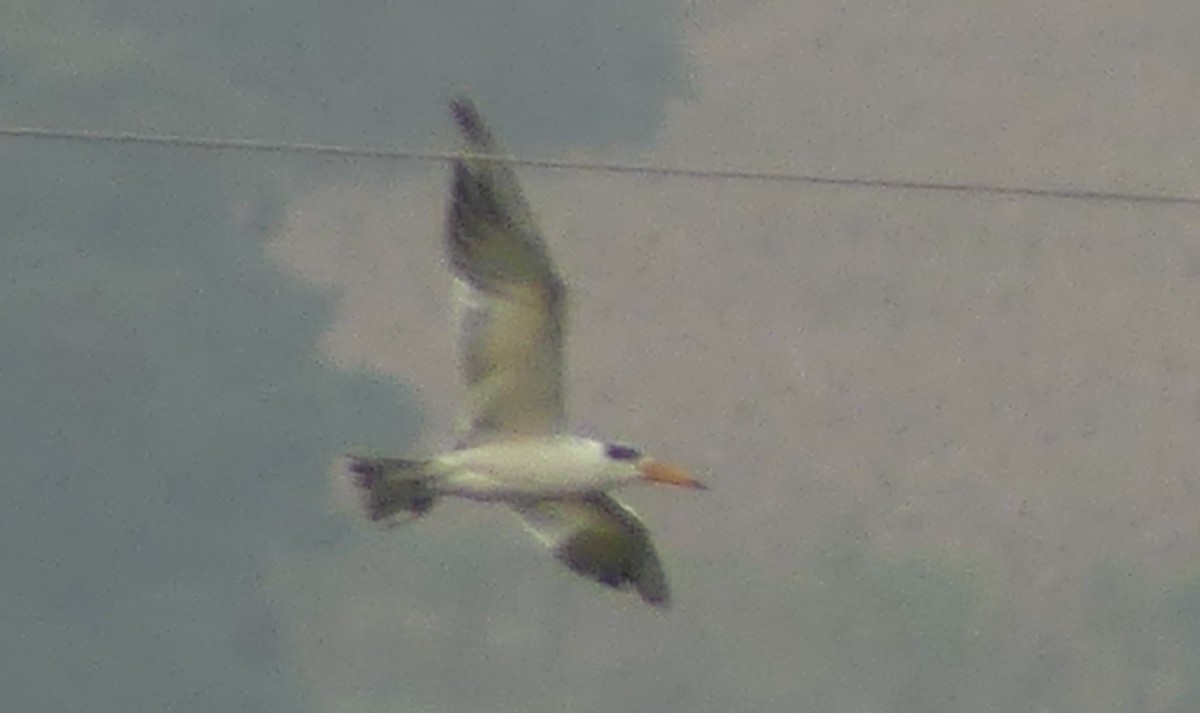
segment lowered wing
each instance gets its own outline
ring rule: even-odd
[[[634,512],[608,494],[597,492],[576,498],[536,501],[514,507],[529,527],[554,553],[557,558],[577,573],[611,587],[621,589],[632,586],[647,603],[661,607],[669,606],[669,590],[659,558],[650,540],[648,531]]]

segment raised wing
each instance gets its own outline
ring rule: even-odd
[[[467,390],[463,416],[461,445],[520,435],[542,435],[560,431],[564,426],[563,349],[566,303],[565,288],[555,269],[513,172],[507,163],[480,157],[498,153],[498,147],[473,105],[462,99],[453,103],[452,112],[466,143],[464,154],[454,161],[446,234],[449,260],[458,282],[462,325],[460,354]]]
[[[537,536],[551,548],[557,558],[578,574],[617,589],[633,587],[646,603],[663,608],[670,604],[669,590],[662,567],[647,530],[633,511],[608,494],[595,492],[577,498],[540,500],[514,507]]]

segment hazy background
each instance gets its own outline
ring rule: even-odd
[[[521,170],[574,297],[570,382],[578,426],[690,463],[715,485],[711,493],[628,492],[654,533],[671,575],[677,606],[664,614],[569,575],[499,510],[448,502],[420,525],[384,533],[359,524],[330,487],[330,462],[349,446],[412,453],[446,444],[457,390],[440,234],[446,167],[0,139],[0,567],[0,685],[6,709],[48,711],[1059,711],[1200,710],[1200,501],[1195,464],[1200,457],[1200,246],[1197,209]],[[455,146],[444,103],[459,91],[473,95],[509,149],[530,154],[869,176],[1199,195],[1200,7],[1191,2],[738,2],[522,0],[497,3],[14,2],[0,27],[0,123],[443,149]]]

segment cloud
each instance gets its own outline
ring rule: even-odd
[[[1192,221],[1178,212],[1105,205],[521,170],[520,174],[574,295],[570,366],[572,408],[581,427],[689,459],[715,482],[711,497],[681,499],[645,491],[630,495],[654,528],[679,592],[680,608],[661,621],[555,572],[503,517],[468,506],[435,513],[428,523],[296,574],[323,587],[302,615],[316,629],[296,636],[316,689],[339,701],[365,686],[380,704],[413,689],[431,706],[471,706],[493,698],[516,709],[548,709],[567,696],[583,709],[599,708],[617,687],[642,704],[654,696],[703,709],[782,708],[779,701],[825,700],[828,708],[919,710],[966,695],[1000,711],[1019,705],[1086,705],[1085,691],[1134,665],[1119,657],[1097,663],[1076,648],[1129,644],[1128,635],[1087,623],[1086,614],[1130,597],[1133,618],[1154,619],[1152,597],[1094,586],[1098,570],[1113,565],[1168,578],[1186,564],[1198,536],[1190,465],[1195,462],[1196,251],[1185,239]],[[669,102],[653,149],[607,146],[604,159],[912,178],[1174,188],[1195,182],[1190,168],[1131,138],[1132,124],[1160,125],[1181,138],[1192,99],[1179,93],[1181,46],[1149,51],[1132,42],[1144,22],[1121,11],[1045,16],[1030,5],[1000,15],[961,5],[886,17],[877,5],[837,9],[767,1],[737,10],[703,9],[685,38],[694,59],[693,95]],[[373,368],[417,384],[430,412],[429,448],[446,441],[457,391],[447,323],[448,280],[440,254],[441,169],[384,184],[333,183],[292,204],[277,254],[301,273],[340,292],[339,313],[324,348],[341,363]],[[921,608],[942,628],[938,645],[905,628],[905,617],[930,600],[950,603],[955,616]],[[1115,78],[1084,61],[1096,38],[1105,38]],[[361,677],[351,663],[368,650],[396,664]],[[950,650],[980,673],[938,678]],[[430,660],[483,675],[469,684],[429,664]],[[352,583],[333,573],[380,568],[388,572]],[[1139,61],[1167,69],[1153,79],[1132,68]],[[1139,76],[1137,98],[1126,112],[1123,97]]]

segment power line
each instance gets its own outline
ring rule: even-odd
[[[538,168],[706,179],[756,181],[878,189],[929,191],[1121,203],[1200,206],[1200,197],[1109,191],[1060,187],[1014,187],[975,182],[944,182],[897,179],[853,177],[844,178],[787,172],[775,172],[750,169],[673,167],[631,163],[595,162],[496,155],[476,157]],[[325,144],[280,142],[250,139],[228,139],[174,135],[0,126],[0,136],[49,140],[164,146],[188,149],[310,155],[338,158],[361,158],[381,160],[449,161],[459,156],[459,152],[366,148]]]

